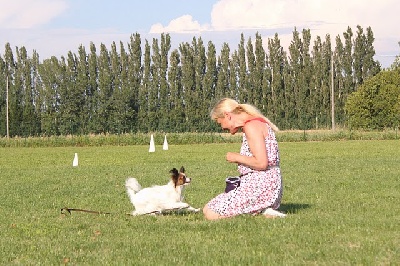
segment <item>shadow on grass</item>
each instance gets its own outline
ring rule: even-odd
[[[302,210],[310,208],[311,206],[310,204],[296,203],[284,203],[280,205],[279,211],[281,211],[284,213],[291,214],[295,214],[301,212]],[[201,210],[198,212],[193,212],[183,209],[179,209],[181,210],[171,210],[163,211],[162,214],[158,214],[156,215],[167,216],[177,216],[194,215],[199,213],[202,214]]]
[[[282,205],[281,203],[279,210],[285,213],[295,214],[299,212],[304,209],[310,208],[311,206],[310,204],[294,203],[283,203]]]

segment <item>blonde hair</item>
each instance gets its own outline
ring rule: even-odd
[[[275,125],[258,110],[255,106],[248,104],[240,104],[236,101],[230,98],[223,98],[217,103],[211,111],[210,113],[211,119],[216,120],[219,118],[223,118],[225,112],[230,112],[236,114],[238,114],[244,112],[248,114],[256,117],[263,118],[271,128],[275,131],[279,131],[278,127]]]

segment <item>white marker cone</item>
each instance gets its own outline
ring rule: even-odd
[[[73,161],[73,165],[72,163],[73,167],[79,166],[78,165],[78,155],[79,154],[75,153]]]
[[[168,144],[167,139],[165,134],[165,136],[163,146],[163,150],[168,150]]]
[[[155,145],[153,135],[152,133],[151,136],[150,143],[149,152],[155,152]]]

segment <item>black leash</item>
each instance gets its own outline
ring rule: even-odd
[[[71,214],[71,211],[86,212],[86,213],[99,214],[112,214],[109,212],[105,212],[89,210],[73,208],[63,207],[65,208],[61,208],[61,214],[67,214],[65,213]]]
[[[71,214],[72,211],[81,212],[83,212],[95,214],[113,214],[109,212],[104,212],[91,210],[81,209],[76,208],[72,208],[64,207],[65,208],[61,208],[61,214]],[[188,208],[172,208],[174,209],[163,210],[166,211],[175,211],[184,210]],[[162,214],[162,212],[158,211],[152,211],[154,212],[145,213],[141,215],[151,214],[155,215],[158,214]],[[126,213],[126,215],[131,215],[130,213]]]

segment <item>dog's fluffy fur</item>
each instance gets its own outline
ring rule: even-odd
[[[196,209],[192,207],[187,203],[183,202],[184,197],[183,194],[185,186],[191,183],[191,179],[186,176],[184,167],[181,167],[179,172],[175,167],[170,171],[171,179],[166,185],[143,188],[141,186],[135,178],[128,178],[125,184],[129,198],[135,209],[132,213],[132,215],[152,214],[159,214],[167,210],[179,210],[184,209],[191,212],[197,212],[201,209]]]

